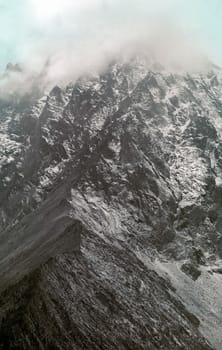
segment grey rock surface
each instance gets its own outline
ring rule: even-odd
[[[181,74],[155,70],[142,59],[135,59],[126,63],[113,63],[103,74],[83,78],[65,88],[55,87],[48,95],[33,103],[33,99],[25,103],[2,103],[0,107],[0,290],[0,349],[100,349],[149,350],[158,349],[171,350],[182,349],[187,350],[222,349],[220,299],[219,291],[210,291],[210,283],[218,287],[222,286],[222,278],[219,272],[222,253],[221,207],[222,203],[222,72],[215,68],[201,74]]]

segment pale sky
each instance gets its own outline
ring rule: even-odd
[[[222,66],[222,47],[221,43],[222,25],[222,0],[0,0],[0,68],[4,67],[6,63],[10,61],[14,63],[29,59],[34,49],[37,56],[35,48],[42,47],[54,46],[58,49],[71,43],[75,46],[87,39],[89,43],[91,38],[99,33],[102,41],[102,33],[106,34],[106,40],[109,40],[108,32],[112,30],[118,31],[123,29],[125,25],[129,35],[131,35],[129,28],[131,28],[134,33],[141,24],[146,23],[146,28],[149,28],[149,22],[157,22],[166,19],[182,29],[186,35],[192,38],[207,50],[208,56]]]

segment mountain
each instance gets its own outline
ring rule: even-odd
[[[203,73],[174,73],[165,71],[160,65],[148,65],[144,58],[135,58],[126,62],[113,62],[101,74],[84,77],[64,88],[57,86],[39,100],[35,94],[24,98],[2,101],[0,105],[0,290],[0,349],[107,350],[178,350],[222,350],[221,326],[222,270],[222,77],[220,69],[213,66]]]

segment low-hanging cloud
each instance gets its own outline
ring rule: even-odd
[[[23,54],[22,71],[9,71],[0,82],[0,96],[17,93],[23,94],[29,91],[34,83],[41,84],[42,89],[46,90],[56,84],[66,84],[85,74],[96,72],[104,68],[108,62],[116,57],[126,58],[136,54],[151,56],[162,65],[168,69],[187,70],[199,70],[203,68],[207,61],[204,51],[197,39],[193,39],[193,33],[185,32],[170,14],[170,10],[179,0],[158,0],[154,1],[148,0],[83,0],[79,2],[71,0],[30,0],[27,8],[30,16],[29,21],[29,35],[34,39],[25,43],[25,54]]]

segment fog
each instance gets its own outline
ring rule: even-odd
[[[134,55],[142,55],[150,57],[161,64],[166,70],[189,71],[199,71],[204,69],[208,63],[207,48],[195,32],[189,29],[182,23],[178,23],[175,7],[180,0],[158,0],[154,1],[148,0],[83,0],[79,1],[67,0],[33,0],[27,1],[23,0],[26,13],[26,23],[24,31],[29,32],[19,44],[22,54],[17,56],[23,72],[8,71],[0,81],[0,93],[2,97],[15,93],[23,94],[29,92],[34,82],[38,82],[43,90],[47,90],[56,84],[64,85],[75,80],[82,75],[97,72],[105,68],[111,59],[127,59]]]

